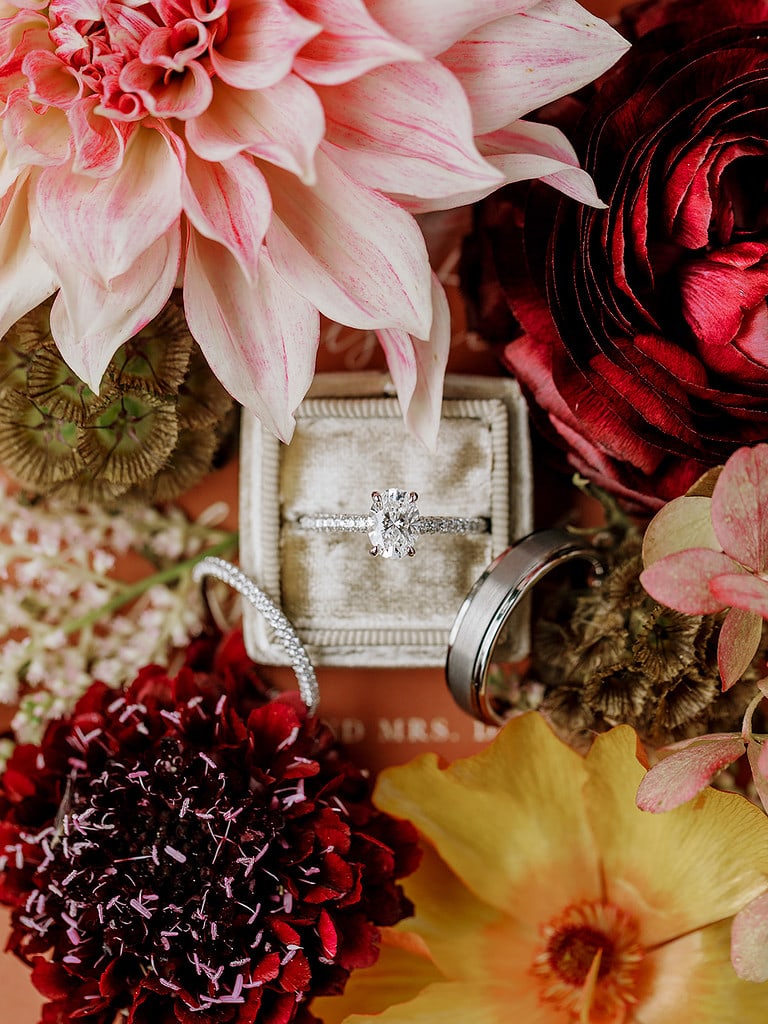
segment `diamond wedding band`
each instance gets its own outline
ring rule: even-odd
[[[502,699],[493,697],[487,690],[487,674],[495,646],[504,626],[529,589],[551,570],[569,560],[579,558],[589,562],[596,577],[603,575],[604,566],[593,546],[583,538],[565,530],[540,530],[523,538],[496,558],[475,583],[459,610],[449,635],[446,665],[446,677],[449,688],[458,705],[479,720],[494,725],[504,724],[507,709]]]
[[[322,532],[344,532],[367,533],[371,542],[370,554],[386,558],[401,558],[415,555],[417,535],[426,534],[471,534],[488,532],[489,524],[487,519],[480,517],[461,517],[421,516],[417,506],[418,496],[416,492],[389,488],[381,492],[373,491],[371,497],[372,503],[369,512],[364,514],[348,514],[326,513],[299,516],[298,524],[301,529]]]

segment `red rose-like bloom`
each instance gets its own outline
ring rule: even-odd
[[[191,645],[186,666],[172,679],[159,667],[147,667],[122,695],[95,682],[68,719],[50,725],[40,746],[19,746],[0,781],[1,900],[14,907],[10,948],[31,966],[35,987],[52,1001],[44,1007],[43,1024],[110,1024],[124,1010],[128,1024],[277,1023],[315,1020],[305,1003],[314,995],[342,990],[351,968],[370,965],[377,957],[378,924],[393,924],[412,909],[394,880],[416,867],[415,832],[372,808],[367,780],[343,755],[326,727],[289,696],[267,702],[253,685],[253,674],[237,641],[217,649],[207,641]]]
[[[581,206],[535,185],[523,203],[520,191],[508,190],[485,202],[480,215],[466,283],[479,289],[479,328],[492,340],[509,342],[503,356],[539,409],[545,432],[568,450],[571,466],[626,499],[652,508],[683,492],[708,466],[724,462],[737,447],[768,438],[768,0],[653,0],[627,7],[620,28],[634,42],[630,52],[591,89],[545,113],[557,122],[578,123],[574,141],[608,209],[600,211]]]

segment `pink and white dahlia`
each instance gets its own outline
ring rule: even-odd
[[[0,9],[0,98],[3,134],[0,158],[0,332],[55,291],[51,330],[70,367],[95,390],[115,349],[159,312],[181,276],[189,326],[223,385],[283,439],[292,434],[293,412],[313,377],[320,313],[343,325],[378,332],[410,426],[428,441],[434,437],[449,335],[446,300],[431,273],[423,237],[412,214],[470,203],[507,181],[539,176],[582,201],[599,204],[592,185],[560,132],[518,120],[523,114],[590,81],[613,63],[627,46],[620,36],[571,0],[50,0],[3,0]]]

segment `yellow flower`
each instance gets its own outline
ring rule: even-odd
[[[768,817],[740,796],[709,790],[675,811],[655,816],[637,809],[634,795],[645,770],[638,759],[635,732],[624,726],[598,737],[585,759],[558,740],[539,716],[533,713],[510,721],[484,752],[441,769],[434,754],[382,773],[375,797],[380,808],[415,823],[425,839],[424,863],[404,885],[416,908],[415,917],[386,932],[378,964],[353,975],[344,996],[316,1000],[311,1009],[328,1024],[335,1024],[352,1012],[351,1024],[604,1024],[765,1024],[768,1012],[768,987],[738,980],[730,962],[730,918],[768,887]]]

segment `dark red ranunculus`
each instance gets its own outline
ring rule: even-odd
[[[344,756],[326,726],[289,695],[269,701],[237,637],[222,644],[204,638],[189,645],[186,664],[173,678],[157,666],[146,667],[123,693],[94,683],[69,718],[50,724],[40,746],[18,746],[0,780],[0,901],[14,908],[9,948],[32,967],[32,981],[46,998],[42,1024],[111,1024],[121,1012],[128,1024],[283,1024],[315,1019],[307,1005],[312,996],[341,991],[351,970],[376,960],[380,925],[392,925],[412,909],[395,880],[417,866],[416,832],[372,807],[369,779]]]
[[[602,211],[577,205],[540,184],[501,191],[483,204],[465,263],[467,288],[477,298],[480,330],[493,341],[509,341],[503,355],[537,408],[546,432],[567,450],[572,467],[634,503],[651,508],[684,491],[707,467],[723,462],[739,446],[768,438],[768,0],[648,0],[625,9],[621,26],[634,48],[590,89],[542,113],[548,119],[565,126],[608,208]]]

